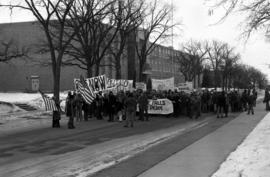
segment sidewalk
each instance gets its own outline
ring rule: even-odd
[[[159,163],[143,173],[138,176],[140,177],[203,177],[207,177],[212,175],[219,167],[222,162],[226,159],[229,154],[237,148],[237,147],[261,120],[265,117],[266,113],[264,110],[264,104],[258,104],[255,110],[255,115],[248,115],[245,113],[240,114],[240,116],[235,119],[231,121],[227,124],[208,135],[165,160]]]

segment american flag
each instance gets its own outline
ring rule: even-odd
[[[87,102],[85,103],[91,104],[95,98],[96,96],[94,92],[93,93],[92,89],[90,89],[85,80],[82,75],[81,77],[80,75],[80,79],[81,80],[77,81],[77,88],[79,92],[82,95],[83,99]]]
[[[54,100],[47,95],[46,95],[40,91],[39,91],[44,101],[45,105],[46,112],[47,111],[51,110],[54,111],[59,111],[59,110],[56,105]]]

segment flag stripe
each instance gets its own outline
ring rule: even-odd
[[[95,98],[91,91],[83,86],[81,83],[82,82],[78,82],[78,90],[84,99],[88,104],[91,104]]]
[[[46,111],[53,110],[54,111],[58,111],[58,109],[56,105],[54,100],[43,93],[41,91],[40,94],[41,94],[45,104],[45,109]]]
[[[80,80],[77,80],[77,84],[78,88],[77,86],[79,92],[82,96],[85,101],[89,104],[91,104],[94,100],[96,95],[95,94],[92,90],[93,89],[90,89],[85,80],[82,75],[80,78]]]

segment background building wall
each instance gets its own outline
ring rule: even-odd
[[[45,39],[43,32],[38,25],[37,22],[21,22],[23,23],[0,24],[0,40],[8,40],[12,39],[19,47],[25,46],[30,49],[29,56],[32,58],[25,60],[19,57],[8,64],[4,63],[0,63],[0,91],[26,91],[30,89],[30,82],[29,78],[33,75],[40,77],[40,89],[46,91],[53,91],[53,79],[51,67],[43,67],[39,65],[43,61],[50,61],[50,55],[47,53],[43,54],[41,53],[37,53],[38,47]],[[148,77],[157,79],[168,78],[174,76],[176,83],[180,82],[184,82],[182,74],[177,71],[176,63],[172,59],[172,54],[178,51],[171,48],[158,45],[156,49],[148,56],[147,62],[151,68],[151,75]],[[139,68],[139,63],[136,51],[136,36],[134,32],[134,35],[130,35],[126,49],[127,50],[122,57],[121,64],[121,73],[122,79],[138,80]],[[73,82],[74,78],[79,78],[80,75],[86,75],[86,71],[76,67],[62,67],[61,71],[60,90],[69,90],[73,89]],[[115,78],[116,73],[115,68],[111,66],[100,68],[100,74],[105,74],[111,78]],[[111,60],[110,56],[106,56],[102,64],[109,65]]]

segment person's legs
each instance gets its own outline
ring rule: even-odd
[[[126,118],[125,123],[125,127],[128,127],[129,125],[129,124],[131,117],[131,112],[130,111],[126,111]]]
[[[217,109],[216,113],[217,111],[217,118],[221,117],[220,116],[220,111],[221,111],[219,106],[217,106],[216,111]]]
[[[144,121],[144,111],[142,106],[139,106],[139,120]]]
[[[146,109],[145,107],[143,113],[144,111],[144,115],[146,119],[146,121],[149,121],[149,117],[148,112],[147,106]]]
[[[134,121],[136,112],[131,112],[131,113],[130,116],[131,114],[130,120],[130,124],[132,128],[134,125]]]

